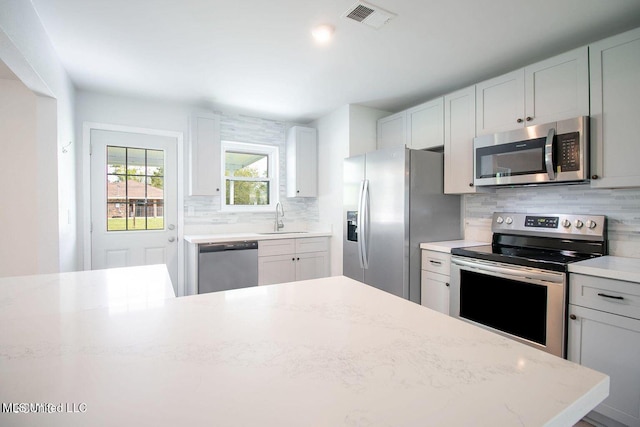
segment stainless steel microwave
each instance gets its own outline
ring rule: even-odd
[[[553,183],[567,183],[585,181],[589,175],[589,117],[583,116],[571,119],[528,127],[512,131],[482,136],[474,138],[474,185],[479,186],[522,185]]]

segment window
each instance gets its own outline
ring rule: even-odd
[[[278,192],[278,147],[274,146],[252,144],[222,141],[223,178],[223,191],[222,210],[271,210],[277,202]]]
[[[107,231],[143,230],[160,230],[164,229],[163,209],[164,205],[164,152],[160,150],[155,150],[113,146],[107,146]]]

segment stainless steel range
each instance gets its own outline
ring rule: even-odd
[[[561,357],[566,357],[566,316],[568,297],[568,264],[607,254],[606,216],[550,214],[494,213],[492,220],[492,245],[452,249],[451,291],[450,310],[451,315]]]

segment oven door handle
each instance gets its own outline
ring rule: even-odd
[[[483,271],[487,271],[505,275],[531,279],[555,283],[563,283],[564,277],[563,273],[556,273],[541,271],[524,270],[514,269],[482,263],[475,261],[468,261],[456,258],[451,260],[453,263],[459,265]]]
[[[545,165],[549,180],[552,181],[556,178],[553,161],[553,149],[554,143],[555,129],[551,128],[548,132],[545,145]]]

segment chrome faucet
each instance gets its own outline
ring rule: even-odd
[[[274,232],[278,232],[282,228],[284,228],[284,224],[281,218],[284,217],[284,210],[282,205],[279,201],[276,205],[275,220],[274,228]]]

